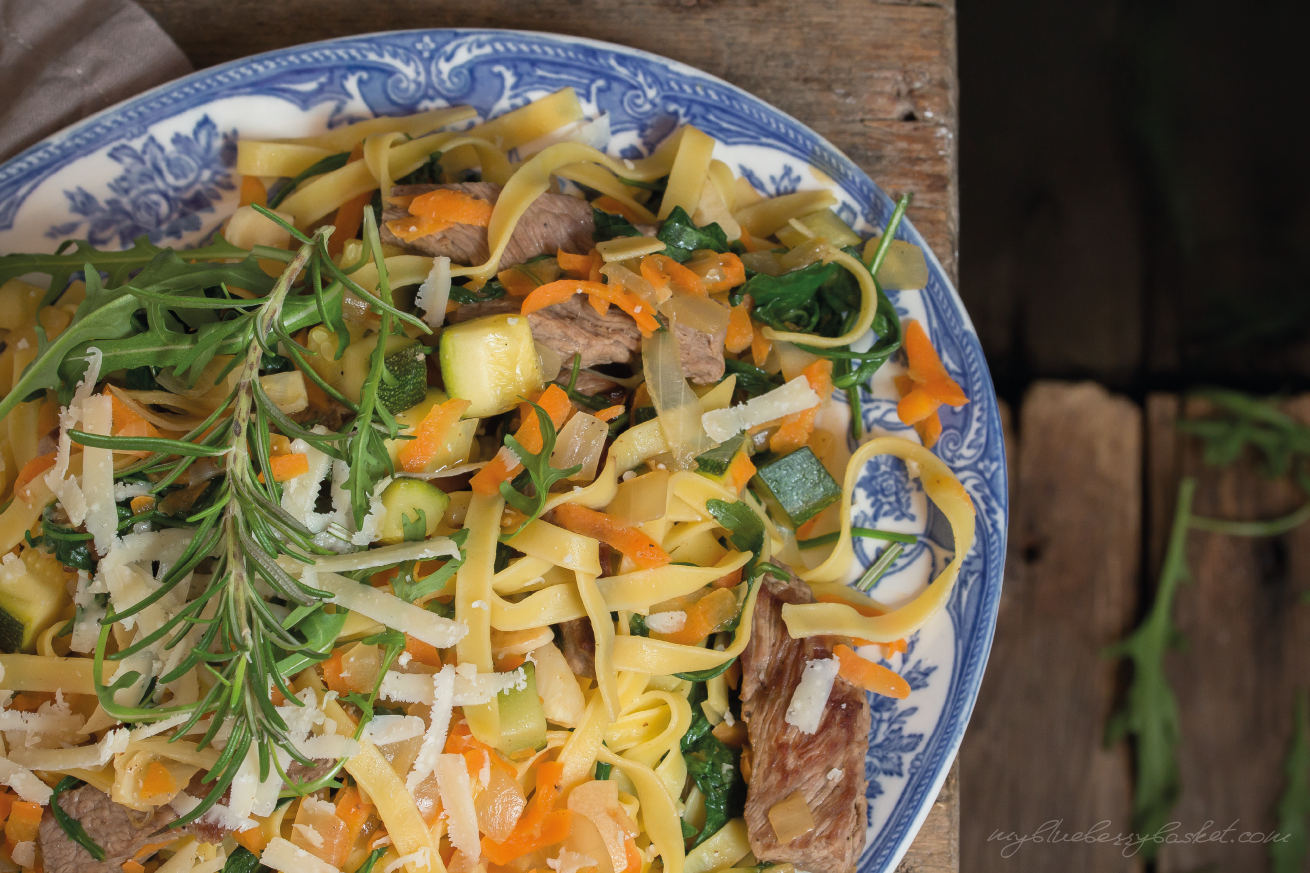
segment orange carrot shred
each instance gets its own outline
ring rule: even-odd
[[[15,495],[26,501],[31,498],[29,486],[33,480],[55,465],[56,453],[52,452],[36,457],[26,463],[21,469],[17,475],[13,489]]]
[[[267,206],[267,189],[259,177],[246,175],[242,179],[239,195],[239,206],[245,206],[255,204],[261,206]]]
[[[695,251],[692,258],[685,266],[701,278],[706,292],[712,294],[727,291],[744,283],[746,278],[744,265],[739,256],[732,252],[720,253],[707,249]]]
[[[729,352],[736,354],[740,353],[751,347],[754,335],[750,314],[753,299],[747,294],[739,304],[731,308],[725,341],[725,346]]]
[[[598,411],[594,413],[595,417],[603,421],[610,421],[616,418],[624,412],[624,405],[616,405]]]
[[[907,681],[897,673],[881,665],[863,659],[845,644],[838,644],[834,649],[834,653],[840,661],[839,676],[872,693],[897,699],[904,699],[909,696],[910,688]]]
[[[591,202],[594,207],[608,213],[618,215],[635,224],[642,223],[642,219],[626,204],[608,195],[604,195]]]
[[[442,447],[470,405],[470,401],[463,399],[450,399],[433,407],[425,416],[414,432],[414,439],[404,443],[398,455],[402,468],[407,472],[423,472],[427,464]]]
[[[498,494],[500,484],[513,478],[521,468],[517,458],[508,448],[502,448],[499,453],[470,479],[470,486],[474,493],[488,496]],[[562,426],[572,408],[572,404],[564,390],[553,382],[535,401],[544,409],[557,429]],[[522,422],[515,436],[524,449],[531,453],[540,453],[544,445],[539,422],[531,405],[523,404],[520,409]]]
[[[653,254],[643,257],[641,264],[641,275],[649,282],[657,287],[667,286],[671,282],[686,292],[700,296],[709,296],[701,276],[666,255]]]
[[[572,503],[567,503],[555,508],[555,520],[560,526],[577,533],[597,539],[611,546],[629,558],[642,569],[649,569],[667,564],[671,561],[666,551],[638,528],[625,525],[612,516]]]

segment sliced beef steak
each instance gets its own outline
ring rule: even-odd
[[[828,645],[816,638],[791,639],[781,618],[782,604],[813,602],[813,595],[800,580],[766,577],[755,609],[751,640],[742,657],[742,712],[747,721],[753,758],[745,810],[751,848],[760,861],[790,862],[809,873],[848,873],[854,868],[864,844],[866,824],[866,784],[864,765],[870,721],[869,706],[864,691],[838,677],[817,731],[810,736],[785,722],[785,714],[808,660],[832,657]],[[767,815],[771,808],[799,789],[805,797],[817,827],[813,831],[784,845],[779,843]],[[839,778],[827,778],[835,770],[840,770]]]
[[[50,807],[45,810],[39,829],[39,840],[45,871],[49,873],[120,873],[123,863],[151,844],[168,844],[178,835],[170,833],[155,835],[178,817],[169,806],[163,806],[152,812],[139,812],[113,802],[110,797],[93,786],[86,786],[60,794],[58,800],[62,809],[70,816],[81,823],[90,838],[103,848],[106,856],[104,861],[96,861],[85,848],[70,839],[56,821]]]
[[[633,319],[613,305],[601,316],[583,294],[576,294],[564,302],[538,310],[528,316],[534,339],[558,353],[567,373],[576,354],[580,354],[583,369],[608,363],[630,364],[641,348],[641,333]],[[720,380],[725,372],[724,349],[725,331],[712,336],[679,324],[676,329],[681,361],[686,377],[697,384],[707,384]],[[461,305],[448,319],[456,323],[488,315],[519,311],[522,302],[517,299],[504,297],[487,302]],[[595,393],[601,386],[589,391],[586,384],[579,385],[583,393]]]
[[[519,219],[498,267],[502,270],[542,254],[555,254],[559,249],[576,254],[584,254],[592,248],[594,227],[590,204],[577,197],[548,193],[538,196]],[[383,243],[404,246],[432,257],[446,256],[456,263],[474,265],[483,264],[489,258],[488,229],[472,225],[457,224],[445,230],[404,244],[384,225],[379,229]],[[391,190],[394,196],[418,195],[439,188],[457,190],[474,198],[497,202],[501,189],[499,185],[479,183],[397,186]],[[393,205],[384,210],[384,222],[410,214],[405,208]]]
[[[558,626],[560,634],[560,646],[570,668],[574,674],[592,679],[596,679],[595,666],[595,639],[594,632],[589,618],[581,618],[562,623]]]

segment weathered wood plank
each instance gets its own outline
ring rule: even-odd
[[[955,15],[953,4],[901,4],[843,0],[820,4],[726,0],[719,2],[667,0],[581,0],[567,4],[505,0],[394,0],[384,3],[337,0],[144,0],[142,4],[200,67],[284,46],[356,33],[421,27],[498,27],[559,32],[605,40],[658,53],[718,75],[797,117],[845,151],[888,192],[915,191],[916,201],[909,214],[953,276],[957,246]]]
[[[1310,573],[1310,530],[1304,526],[1278,538],[1251,539],[1192,531],[1187,559],[1194,581],[1178,591],[1174,615],[1188,645],[1168,657],[1166,667],[1178,704],[1181,729],[1179,755],[1183,794],[1174,816],[1182,835],[1206,827],[1213,834],[1235,825],[1221,840],[1164,846],[1160,860],[1160,873],[1181,873],[1214,864],[1216,870],[1268,870],[1268,845],[1242,841],[1242,833],[1270,833],[1277,826],[1273,811],[1283,787],[1282,762],[1290,740],[1295,692],[1306,687],[1310,666],[1310,611],[1299,601]],[[1181,476],[1197,476],[1198,484],[1193,510],[1197,515],[1226,519],[1260,519],[1280,516],[1298,507],[1306,498],[1287,481],[1262,478],[1252,457],[1222,471],[1202,466],[1199,442],[1179,435],[1173,426],[1182,405],[1173,394],[1148,397],[1150,458],[1150,532],[1152,573],[1158,570]],[[1284,410],[1303,422],[1310,422],[1310,395],[1285,404]],[[1207,410],[1193,401],[1183,411],[1190,417],[1206,414]]]
[[[1021,411],[1018,452],[1012,468],[1010,549],[996,635],[982,691],[962,747],[961,850],[964,870],[975,871],[1136,871],[1140,866],[1111,845],[1037,842],[1006,850],[1007,835],[1032,836],[1053,821],[1063,834],[1076,834],[1107,820],[1112,833],[1127,831],[1131,798],[1130,769],[1125,748],[1103,749],[1102,728],[1114,699],[1115,669],[1099,652],[1132,626],[1136,601],[1141,521],[1142,422],[1139,407],[1094,385],[1045,382],[1030,388]]]
[[[959,873],[959,832],[960,822],[959,783],[960,763],[957,757],[939,794],[917,836],[896,869],[896,873]]]

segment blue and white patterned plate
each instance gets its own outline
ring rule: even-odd
[[[642,157],[679,124],[693,123],[719,141],[715,154],[769,196],[824,185],[839,195],[841,216],[866,236],[884,224],[894,204],[855,164],[811,130],[762,101],[712,76],[657,56],[580,38],[512,31],[426,30],[353,37],[277,51],[199,72],[110,108],[38,144],[0,167],[0,253],[52,250],[65,238],[88,238],[99,247],[127,246],[142,233],[162,245],[190,245],[209,235],[236,206],[235,142],[238,138],[295,137],[377,114],[405,114],[451,104],[470,104],[484,117],[497,115],[565,86],[574,86],[589,114],[609,113],[613,155]],[[925,248],[931,276],[926,290],[891,294],[902,316],[923,320],[948,369],[973,402],[959,410],[943,409],[944,432],[936,450],[958,474],[978,509],[977,539],[948,606],[911,640],[908,651],[890,663],[914,689],[906,702],[874,697],[867,766],[870,827],[859,873],[892,871],[931,807],[961,740],[986,664],[1000,595],[1007,520],[1006,467],[997,403],[977,337],[959,298],[918,232],[906,221],[897,236]],[[951,530],[898,460],[880,459],[862,475],[856,500],[858,524],[925,534],[901,557],[875,594],[895,604],[919,589],[950,559]],[[882,368],[861,407],[867,430],[916,437],[895,418],[894,363]],[[878,544],[859,541],[860,562],[870,563]],[[843,398],[834,415],[849,414]]]

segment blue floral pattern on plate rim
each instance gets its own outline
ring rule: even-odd
[[[678,124],[694,123],[722,143],[717,154],[768,196],[825,184],[836,189],[841,216],[866,236],[888,219],[894,204],[855,164],[807,127],[734,86],[678,62],[608,43],[550,34],[486,30],[419,30],[357,36],[284,49],[200,71],[107,109],[33,146],[0,167],[0,252],[50,249],[67,236],[87,236],[99,245],[124,246],[142,232],[161,244],[191,244],[211,234],[235,203],[235,135],[296,135],[378,114],[402,114],[460,102],[474,106],[484,118],[501,113],[566,85],[574,86],[590,114],[608,112],[613,133],[610,153],[631,158],[645,155]],[[944,431],[936,451],[956,471],[978,508],[977,537],[947,608],[909,641],[908,651],[890,663],[914,690],[907,702],[875,697],[866,769],[871,825],[858,873],[882,873],[895,867],[933,803],[956,752],[981,682],[999,603],[1006,537],[1007,499],[1004,447],[996,400],[978,341],[958,296],[918,232],[906,221],[896,236],[924,248],[931,271],[925,291],[892,294],[902,316],[923,319],[945,362],[973,402],[959,410],[943,410]],[[924,534],[897,562],[877,593],[896,602],[950,559],[951,531],[899,462],[879,461],[863,471],[856,488],[856,522]],[[861,397],[866,430],[914,436],[896,419],[891,363]],[[857,541],[860,564],[873,561],[881,543]],[[850,415],[840,394],[839,414]]]

